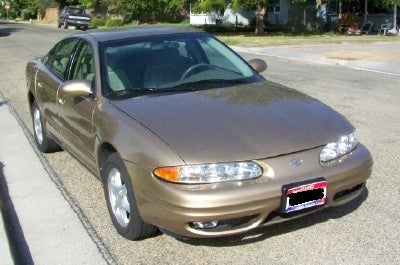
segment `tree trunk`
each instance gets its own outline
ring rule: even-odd
[[[393,22],[394,33],[395,32],[397,32],[397,5],[395,2],[394,7]]]
[[[266,14],[267,9],[266,5],[260,4],[257,5],[256,20],[256,25],[255,34],[258,35],[263,34],[264,30],[264,18]]]

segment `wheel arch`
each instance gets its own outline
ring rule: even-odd
[[[32,108],[32,105],[35,100],[35,98],[32,92],[30,90],[28,93],[28,98],[29,110],[33,109]]]
[[[106,161],[109,156],[114,153],[118,153],[117,149],[111,144],[107,142],[103,142],[105,143],[102,143],[98,150],[98,164],[99,176],[102,181],[103,179],[103,177],[102,172]]]

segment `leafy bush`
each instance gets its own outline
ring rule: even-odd
[[[16,19],[17,17],[17,11],[14,9],[12,8],[8,10],[8,15],[8,19]],[[7,17],[7,12],[3,12],[5,13],[2,15],[5,15],[1,17],[4,19],[6,19]]]
[[[21,12],[21,18],[24,20],[28,20],[34,17],[29,9],[22,9]]]
[[[122,26],[124,25],[124,21],[121,19],[108,19],[105,24],[106,27],[115,27]]]
[[[182,20],[180,24],[189,26],[190,24],[190,19],[188,18],[184,18],[186,19]]]
[[[91,27],[97,28],[95,27],[105,26],[106,24],[106,20],[101,18],[92,18],[91,23]]]

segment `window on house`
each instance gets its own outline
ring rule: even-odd
[[[280,1],[278,0],[276,1],[270,1],[270,3],[268,5],[268,12],[273,13],[279,13],[281,12]]]

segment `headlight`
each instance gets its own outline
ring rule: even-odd
[[[262,168],[257,163],[250,161],[245,162],[220,163],[212,164],[188,165],[173,167],[164,167],[158,168],[153,171],[154,175],[164,180],[179,183],[197,184],[206,183],[212,183],[244,180],[257,178],[263,174]]]
[[[320,161],[323,162],[328,162],[328,161],[336,159],[352,151],[356,146],[358,142],[356,134],[356,132],[354,132],[350,134],[345,136],[340,137],[338,141],[327,144],[321,151],[320,154]]]

